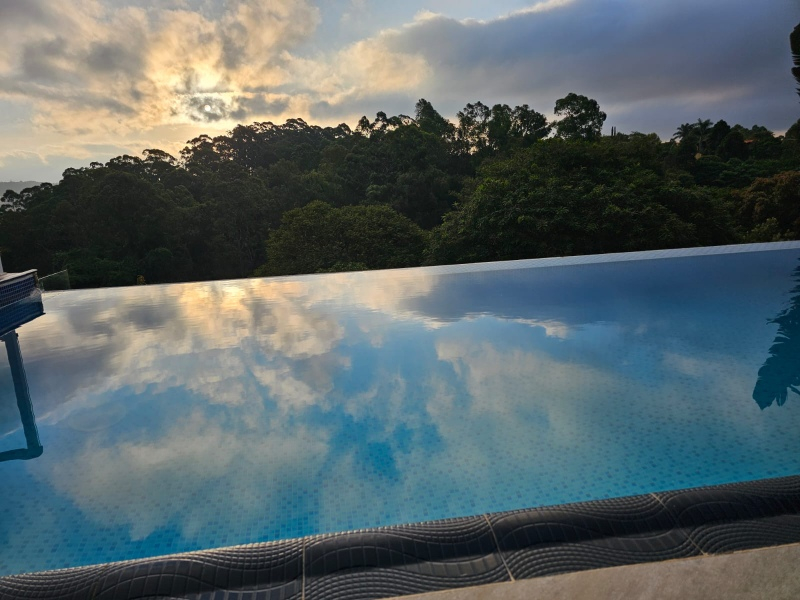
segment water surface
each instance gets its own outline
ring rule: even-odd
[[[775,343],[779,325],[771,320],[792,307],[800,249],[782,250],[547,267],[533,260],[464,270],[459,267],[75,291],[44,295],[45,315],[17,329],[43,453],[37,459],[0,461],[0,575],[376,526],[800,473],[800,398],[788,387],[800,371],[800,352]],[[3,352],[0,371],[0,452],[25,443],[9,367]],[[763,410],[752,395],[770,350],[780,355],[762,374],[762,388],[778,399]]]

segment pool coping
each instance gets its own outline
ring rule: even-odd
[[[718,554],[800,542],[800,475],[505,512],[277,541],[52,571],[0,577],[0,597],[10,599],[97,600],[174,598],[248,600],[305,600],[351,598],[383,598],[609,567]]]
[[[704,256],[800,249],[800,240],[794,241],[766,242],[652,250],[535,258],[407,267],[387,269],[377,269],[357,271],[344,271],[329,273],[311,273],[262,277],[248,277],[233,279],[186,281],[182,282],[149,284],[148,288],[202,284],[226,285],[226,283],[265,279],[273,282],[304,281],[311,279],[341,276],[355,277],[380,275],[384,273],[413,275],[420,271],[433,275],[512,270],[524,268],[539,268],[589,265],[594,264]],[[45,291],[48,294],[59,294],[65,292],[92,292],[141,287],[133,284],[126,286],[103,287]]]
[[[572,266],[622,262],[734,254],[744,253],[800,249],[800,241],[782,241],[695,247],[580,255],[536,258],[429,266],[389,270],[393,273],[421,269],[431,273],[444,274],[470,272],[511,270],[523,268],[535,268]],[[358,273],[375,273],[381,271],[362,271]]]

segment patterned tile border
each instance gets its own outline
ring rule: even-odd
[[[228,600],[265,600],[372,599],[606,567],[729,552],[781,544],[800,542],[800,476],[780,478],[533,509],[304,538],[23,575],[0,577],[0,599],[85,600],[154,599]]]

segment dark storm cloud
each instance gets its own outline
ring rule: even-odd
[[[72,90],[65,91],[41,86],[34,83],[22,82],[13,79],[0,76],[0,89],[10,95],[16,95],[31,99],[56,101],[68,106],[75,106],[79,105],[84,108],[103,110],[122,116],[129,116],[135,113],[134,108],[122,101],[102,95]]]
[[[258,94],[251,97],[242,96],[235,99],[235,103],[238,107],[229,113],[229,117],[242,123],[253,116],[260,116],[279,115],[285,112],[289,105],[289,97],[273,100],[269,100],[263,95]]]
[[[657,0],[645,3],[625,0],[581,1],[545,12],[522,14],[487,22],[461,21],[440,17],[424,20],[387,38],[392,50],[423,54],[434,72],[431,94],[451,103],[492,97],[504,102],[511,97],[529,101],[537,110],[550,111],[555,100],[573,91],[593,97],[611,108],[610,116],[621,117],[636,103],[656,102],[671,126],[694,115],[703,106],[714,113],[723,104],[752,106],[758,111],[749,116],[737,111],[746,121],[759,120],[774,127],[787,126],[797,117],[796,102],[789,73],[788,34],[800,17],[797,5],[781,0],[754,3],[747,0],[693,2]],[[649,117],[659,118],[648,109],[646,121],[630,124],[649,131]],[[775,112],[768,114],[757,106],[772,99]]]
[[[60,36],[53,39],[33,42],[25,45],[22,50],[20,61],[23,80],[27,81],[48,82],[62,81],[70,78],[70,72],[57,63],[67,55],[68,47],[66,40]]]
[[[121,116],[129,116],[135,113],[134,108],[125,103],[123,99],[115,99],[102,94],[91,93],[78,89],[66,89],[44,86],[32,81],[22,81],[18,78],[0,76],[0,89],[9,96],[16,96],[38,101],[55,101],[68,106],[79,106],[86,108],[108,111]]]
[[[220,32],[221,44],[221,55],[220,60],[222,68],[231,70],[239,67],[246,56],[246,42],[248,35],[247,30],[243,24],[239,23],[233,23]]]
[[[140,50],[136,50],[117,43],[93,43],[89,49],[88,53],[85,59],[85,64],[90,70],[103,73],[108,73],[112,72],[132,74],[140,71],[143,64],[143,58]]]
[[[3,0],[0,4],[0,22],[17,25],[36,23],[43,24],[51,24],[53,20],[51,13],[43,4],[42,0]]]

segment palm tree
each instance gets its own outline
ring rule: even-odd
[[[800,23],[794,29],[790,35],[790,45],[794,66],[792,69],[792,73],[798,84],[797,92],[800,96]]]
[[[686,139],[691,136],[694,131],[695,125],[689,123],[681,124],[673,135],[672,139],[682,141]]]
[[[778,331],[768,357],[759,371],[753,394],[753,398],[762,410],[775,402],[781,407],[786,402],[790,391],[800,396],[800,330],[800,266],[794,272],[795,287],[791,291],[789,307],[767,322],[778,325]]]
[[[702,154],[704,149],[704,143],[709,139],[713,125],[710,119],[702,120],[698,118],[697,123],[694,124],[694,130],[698,136],[698,153]]]

